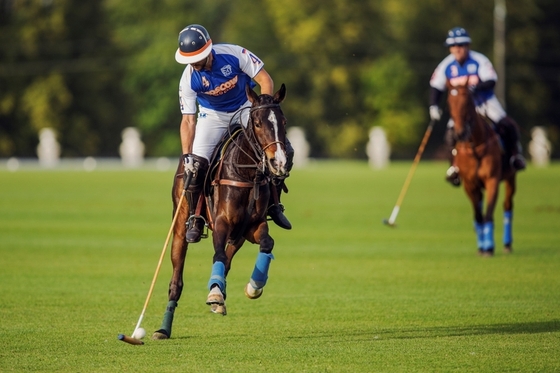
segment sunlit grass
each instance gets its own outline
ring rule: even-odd
[[[264,372],[459,371],[463,372],[560,371],[560,252],[558,245],[560,222],[560,166],[521,172],[514,221],[514,254],[507,256],[498,247],[494,258],[478,258],[470,207],[464,192],[443,182],[444,163],[421,162],[401,207],[396,229],[382,225],[382,219],[390,215],[411,163],[396,163],[386,170],[371,171],[364,162],[314,162],[305,170],[294,170],[288,181],[289,193],[282,197],[294,227],[292,231],[270,228],[276,243],[269,281],[260,300],[247,300],[242,289],[251,273],[258,247],[246,244],[235,259],[228,280],[228,317],[211,314],[205,304],[213,251],[210,239],[189,247],[183,296],[176,311],[172,340],[162,341],[145,340],[145,346],[131,346],[118,341],[117,333],[131,333],[140,315],[171,220],[170,188],[173,172],[139,171],[52,172],[30,171],[0,174],[0,371],[90,372],[115,371]],[[167,300],[167,285],[172,271],[169,259],[165,260],[143,323],[149,334],[159,328]],[[501,243],[501,204],[496,213],[496,242]]]

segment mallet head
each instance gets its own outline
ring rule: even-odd
[[[395,227],[396,225],[393,223],[389,222],[389,219],[383,219],[383,224],[391,227]]]
[[[144,343],[144,342],[138,339],[124,335],[125,334],[119,334],[118,337],[118,339],[124,342],[134,345],[143,345]]]

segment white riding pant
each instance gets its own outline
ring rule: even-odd
[[[480,105],[476,107],[477,112],[482,115],[487,117],[495,123],[497,123],[501,120],[507,116],[505,111],[496,96],[492,96],[492,97]]]
[[[479,114],[484,116],[490,119],[493,123],[497,123],[501,120],[507,116],[507,114],[501,105],[499,101],[495,95],[480,105],[476,106],[476,110]],[[454,127],[454,122],[452,118],[450,118],[447,124],[448,129]]]
[[[246,128],[249,118],[251,102],[247,101],[237,112],[221,112],[199,106],[195,135],[193,145],[193,154],[206,158],[209,161],[216,146],[226,132],[230,123],[239,122],[239,116],[241,116],[241,124]]]

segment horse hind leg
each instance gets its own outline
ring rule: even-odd
[[[179,196],[183,190],[182,178],[176,177],[173,187],[173,200],[175,209],[180,209],[173,212],[178,214],[173,230],[173,235],[171,247],[171,257],[173,272],[169,285],[168,296],[168,301],[160,329],[154,332],[152,336],[153,340],[170,339],[172,332],[172,328],[174,313],[183,290],[183,272],[188,245],[185,240],[187,213],[187,206],[184,204],[177,207],[177,203],[181,200]],[[180,162],[178,167],[182,167],[182,162]]]
[[[510,178],[506,179],[505,184],[504,212],[503,242],[504,246],[504,253],[509,254],[513,251],[512,245],[513,241],[513,232],[512,228],[513,216],[513,196],[515,193],[516,188],[515,179],[515,173]]]

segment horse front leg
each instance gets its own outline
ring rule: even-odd
[[[471,202],[474,214],[474,226],[476,234],[477,240],[477,246],[480,253],[484,245],[484,236],[483,232],[484,228],[484,220],[482,212],[483,208],[482,204],[483,196],[481,189],[475,184],[477,183],[464,179],[464,185],[465,191]]]
[[[512,251],[513,234],[512,233],[513,209],[513,197],[516,191],[516,177],[514,172],[512,175],[505,180],[505,196],[503,205],[504,213],[503,241],[505,253],[511,253]]]
[[[491,178],[485,183],[486,193],[486,210],[484,215],[483,236],[483,242],[482,251],[479,253],[483,256],[493,256],[495,244],[494,239],[494,225],[493,216],[498,196],[499,186],[499,178]]]
[[[245,295],[251,299],[257,299],[262,295],[263,289],[267,282],[269,269],[271,261],[274,259],[272,252],[274,245],[274,241],[269,234],[268,225],[266,221],[264,221],[259,224],[255,230],[249,232],[249,241],[255,243],[259,243],[259,250],[252,275],[249,281],[245,287]]]
[[[228,262],[228,258],[225,250],[227,243],[227,239],[229,235],[229,226],[224,217],[217,217],[215,223],[213,233],[213,244],[215,253],[213,259],[213,263],[211,275],[208,284],[208,288],[210,291],[207,297],[206,304],[211,306],[211,311],[225,316],[227,314],[225,302],[226,296],[226,265]]]

